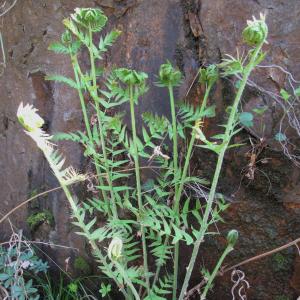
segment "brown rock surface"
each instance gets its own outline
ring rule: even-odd
[[[45,74],[60,73],[72,76],[68,58],[56,55],[46,50],[49,42],[58,39],[63,29],[61,22],[76,6],[101,6],[110,17],[110,26],[120,28],[124,33],[111,52],[107,64],[112,63],[137,69],[150,73],[150,82],[154,81],[159,65],[167,59],[174,61],[185,73],[186,79],[178,94],[185,95],[200,65],[219,61],[226,53],[235,54],[236,46],[240,45],[240,34],[246,20],[262,11],[266,11],[270,32],[267,63],[278,64],[294,74],[295,80],[300,80],[300,34],[300,11],[299,0],[201,0],[176,0],[96,1],[22,0],[3,19],[2,31],[8,62],[4,73],[0,80],[0,184],[0,213],[4,214],[34,193],[49,189],[57,185],[43,158],[29,139],[25,136],[17,122],[15,115],[20,101],[33,103],[47,120],[49,132],[72,131],[81,128],[82,118],[76,93],[62,85],[45,82],[43,78]],[[299,206],[291,204],[299,188],[300,171],[279,151],[264,149],[259,159],[271,158],[267,163],[258,163],[253,180],[241,179],[249,163],[244,153],[252,148],[246,148],[233,151],[227,156],[220,189],[233,202],[225,217],[226,224],[218,228],[225,233],[232,228],[240,230],[240,239],[236,250],[225,262],[231,264],[285,243],[300,236]],[[295,281],[299,276],[299,263],[293,264],[293,259],[297,254],[296,249],[290,249],[279,255],[243,267],[251,287],[247,299],[295,299],[299,292],[299,284]],[[18,228],[26,228],[25,220],[29,213],[37,209],[50,208],[56,221],[48,238],[56,243],[82,248],[86,245],[81,238],[74,239],[75,235],[69,223],[69,209],[61,192],[52,193],[29,206],[25,206],[12,216],[12,220]],[[279,111],[273,108],[271,99],[250,89],[244,100],[244,109],[249,110],[262,102],[269,107],[265,117],[267,139],[271,140],[277,129]],[[275,68],[256,71],[252,79],[264,88],[277,93],[287,79]],[[210,270],[225,241],[212,238],[206,240],[208,250],[198,262],[192,284],[198,283],[200,279],[199,270],[204,266]],[[142,100],[140,111],[152,110],[168,114],[166,96],[161,90],[151,86],[150,92]],[[210,299],[231,299],[231,288],[230,275],[218,279]],[[229,104],[232,97],[232,91],[227,82],[221,82],[213,98],[219,111]],[[78,167],[83,167],[81,151],[75,144],[63,143],[63,150],[71,163]],[[215,156],[208,154],[197,155],[200,173],[210,177],[213,171]],[[59,263],[63,264],[66,257],[74,255],[73,251],[62,250],[54,252]],[[6,239],[8,231],[7,224],[0,224],[0,240]],[[258,124],[252,133],[257,136],[261,135]],[[190,93],[192,99],[197,95],[195,86]],[[182,276],[187,261],[182,257]],[[248,140],[248,135],[245,131],[240,138]],[[272,144],[272,148],[279,150],[278,145]],[[55,255],[52,249],[49,254]]]

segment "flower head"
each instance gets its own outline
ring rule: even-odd
[[[85,28],[86,29],[91,29],[92,32],[98,32],[102,30],[102,29],[105,25],[107,21],[107,17],[106,17],[101,9],[91,8],[75,8],[75,13],[71,14],[71,18],[78,24]]]
[[[44,125],[44,121],[37,113],[38,110],[31,105],[27,103],[24,107],[22,102],[21,102],[18,108],[17,112],[17,116],[19,121],[24,128],[29,132],[33,132],[40,131],[40,128]]]
[[[25,133],[31,137],[37,145],[43,152],[49,163],[51,168],[54,172],[60,183],[66,185],[70,185],[77,182],[86,180],[87,177],[84,175],[79,173],[71,166],[64,168],[63,167],[65,160],[59,153],[56,149],[55,145],[49,141],[52,137],[41,128],[44,123],[44,121],[37,113],[38,110],[29,104],[23,106],[23,103],[21,103],[18,108],[17,115],[19,121],[25,129]]]
[[[268,28],[265,21],[265,15],[261,13],[260,15],[260,19],[257,20],[254,16],[252,20],[248,20],[247,23],[247,27],[244,29],[242,34],[245,42],[249,45],[252,46],[256,46],[266,41],[267,36],[268,32]]]
[[[122,257],[123,241],[118,237],[114,237],[109,245],[108,250],[108,256],[112,261],[116,261]]]
[[[168,60],[167,63],[163,64],[160,66],[159,75],[159,80],[157,84],[158,86],[167,87],[171,85],[172,86],[176,86],[180,85],[182,79],[182,75],[180,71],[172,66],[172,65]]]

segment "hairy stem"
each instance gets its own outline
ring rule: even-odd
[[[53,171],[63,190],[70,205],[75,218],[77,219],[79,227],[80,227],[87,237],[96,257],[99,259],[107,271],[110,275],[111,279],[112,277],[116,283],[120,288],[121,291],[125,297],[126,300],[127,294],[123,287],[121,287],[120,283],[117,278],[113,273],[110,267],[102,253],[100,249],[97,245],[93,239],[89,238],[90,234],[89,230],[87,230],[86,224],[85,224],[83,219],[82,218],[79,210],[68,187],[60,180],[61,176],[60,172],[57,168],[53,167],[51,155],[47,151],[43,151],[43,152]]]
[[[132,282],[128,276],[122,265],[117,262],[114,262],[115,265],[125,282],[127,284],[135,298],[135,300],[140,300],[140,297]]]
[[[177,180],[179,175],[178,172],[178,150],[177,129],[177,124],[175,108],[175,102],[174,97],[173,86],[169,84],[168,89],[169,93],[170,103],[172,122],[172,127],[173,149],[173,160],[174,176],[175,184],[174,207],[178,206],[177,205],[176,203],[177,199],[178,195],[178,180]],[[174,264],[174,271],[173,290],[173,294],[172,300],[176,300],[177,285],[178,275],[178,251],[175,251]],[[176,243],[175,248],[178,247],[179,243]]]
[[[175,195],[175,200],[174,209],[178,214],[179,208],[180,200],[184,186],[184,184],[187,174],[188,168],[190,164],[190,160],[192,152],[196,137],[196,131],[193,127],[191,138],[189,143],[188,150],[186,155],[185,162],[180,180],[180,182],[178,190],[176,194]],[[178,279],[178,272],[179,250],[179,241],[175,244],[174,263],[174,275],[173,296],[173,300],[176,300],[177,281]],[[203,101],[201,105],[200,114],[203,113],[204,110],[207,104],[208,97],[212,86],[208,86],[205,93]]]
[[[92,93],[91,94],[92,98],[94,99],[97,117],[99,129],[99,133],[102,151],[104,161],[104,165],[106,173],[108,174],[107,179],[109,187],[111,199],[112,209],[112,213],[114,217],[114,218],[118,218],[117,208],[115,198],[112,182],[111,175],[108,164],[106,148],[104,137],[103,123],[102,121],[100,109],[98,101],[95,101],[95,99],[93,96],[95,92],[95,94],[96,98],[97,96],[97,86],[96,77],[95,60],[92,48],[93,42],[92,32],[90,26],[89,29],[89,34],[90,44],[89,51],[91,67],[91,74],[93,82],[93,88],[94,93]]]
[[[208,227],[208,221],[216,191],[216,189],[220,175],[225,153],[229,144],[232,132],[233,132],[235,123],[236,116],[238,109],[239,104],[248,79],[255,65],[255,62],[259,53],[264,42],[264,41],[255,48],[250,60],[244,71],[242,81],[239,89],[236,95],[233,105],[231,109],[224,136],[223,142],[223,146],[220,151],[218,158],[216,167],[206,207],[198,237],[195,243],[190,261],[187,270],[179,298],[179,300],[183,299],[185,295],[197,256],[199,251],[200,245],[202,242],[205,234]]]
[[[92,146],[94,147],[93,138],[92,134],[89,120],[85,103],[83,94],[81,88],[80,89],[81,83],[79,78],[79,74],[81,74],[81,72],[77,57],[76,55],[71,55],[71,59],[75,77],[76,82],[78,87],[77,91],[79,96],[82,110],[84,119],[85,126],[87,131],[88,137]],[[93,154],[93,158],[95,162],[95,166],[98,180],[99,180],[100,185],[104,185],[104,183],[101,175],[100,164],[97,155]],[[104,200],[107,205],[108,205],[108,201],[106,192],[102,190],[101,192]]]
[[[137,195],[138,201],[139,213],[142,214],[143,208],[142,200],[141,185],[140,171],[139,162],[139,157],[137,143],[137,136],[136,129],[135,116],[134,103],[133,86],[129,85],[130,106],[131,120],[132,129],[133,141],[134,154],[135,172],[136,179]],[[141,226],[141,230],[142,244],[143,251],[144,269],[146,281],[146,286],[148,294],[149,294],[150,290],[149,273],[148,263],[147,252],[147,247],[146,242],[145,231],[143,226]]]
[[[208,292],[211,287],[212,284],[222,265],[224,260],[229,253],[233,250],[232,246],[227,246],[222,254],[215,267],[213,271],[210,275],[204,290],[202,294],[201,295],[201,300],[205,300]]]

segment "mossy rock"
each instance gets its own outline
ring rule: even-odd
[[[30,215],[26,220],[31,230],[34,231],[41,225],[45,223],[50,224],[48,225],[53,226],[54,224],[54,217],[52,213],[48,210],[42,210],[44,211],[37,212]]]

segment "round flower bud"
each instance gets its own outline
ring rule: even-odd
[[[244,40],[247,44],[251,46],[255,46],[260,44],[264,42],[267,36],[268,32],[268,28],[265,22],[265,15],[261,14],[260,15],[260,19],[258,20],[254,17],[253,16],[253,21],[249,20],[247,21],[247,25],[248,25],[243,31],[242,35]]]
[[[238,237],[238,231],[236,230],[233,230],[229,231],[227,235],[227,239],[228,245],[231,245],[229,246],[234,247],[237,241]]]
[[[178,86],[180,83],[182,78],[182,74],[181,73],[177,68],[176,70],[168,60],[167,63],[163,64],[160,66],[159,75],[159,80],[157,84],[159,86],[168,87],[169,85],[174,86]]]
[[[123,243],[121,239],[117,237],[116,237],[114,238],[113,238],[108,248],[108,258],[109,256],[110,260],[115,261],[119,260],[121,258],[122,254]]]

